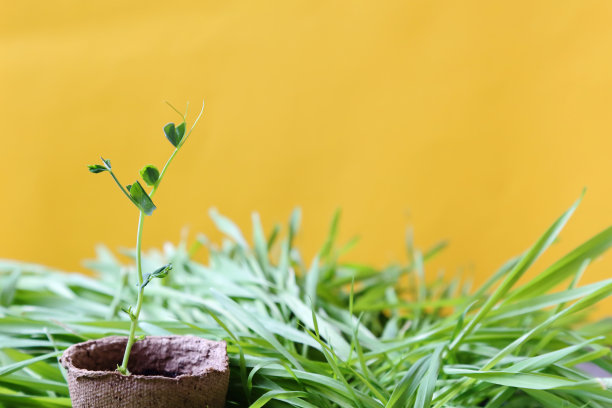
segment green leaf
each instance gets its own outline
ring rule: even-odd
[[[536,242],[510,271],[500,285],[487,298],[484,304],[472,319],[467,323],[465,327],[453,341],[449,346],[452,351],[471,333],[478,324],[508,292],[527,270],[554,241],[573,213],[582,199],[582,195],[566,212],[562,214]]]
[[[331,252],[337,235],[339,222],[341,214],[341,210],[337,209],[334,214],[332,220],[327,238],[320,252],[320,258],[323,259],[327,257]]]
[[[435,350],[429,362],[427,371],[423,378],[422,378],[418,389],[414,406],[416,408],[426,408],[430,406],[438,378],[441,362],[441,355],[443,350],[443,346],[438,346]]]
[[[258,400],[251,404],[249,408],[259,408],[264,406],[273,399],[285,400],[295,398],[301,397],[308,398],[310,394],[300,391],[293,391],[275,390],[271,390],[262,395]]]
[[[97,164],[93,165],[88,165],[88,169],[90,172],[95,174],[103,172],[108,171],[108,170],[105,166]]]
[[[253,231],[253,240],[256,258],[264,272],[267,272],[269,267],[267,242],[264,235],[262,226],[260,218],[258,213],[252,213]]]
[[[289,222],[289,235],[288,239],[290,248],[294,246],[293,245],[294,239],[298,232],[300,227],[301,219],[301,209],[298,207],[293,210]]]
[[[135,320],[136,318],[136,316],[134,314],[131,306],[126,306],[128,307],[121,307],[121,309],[130,319],[131,320]]]
[[[186,128],[186,124],[187,123],[183,122],[176,127],[176,131],[179,137],[179,141],[183,139],[185,132]]]
[[[430,361],[430,356],[425,356],[415,362],[404,376],[395,387],[391,396],[385,407],[386,408],[397,408],[406,406],[406,401],[415,395],[415,393],[422,379],[425,375],[428,369],[428,364]]]
[[[18,281],[21,275],[21,270],[16,268],[13,272],[9,275],[7,280],[3,282],[3,287],[0,292],[0,305],[6,307],[10,306],[14,298],[17,287]]]
[[[612,383],[612,379],[606,378],[598,378],[590,380],[579,381],[555,375],[540,373],[520,373],[504,371],[478,371],[463,369],[449,368],[444,371],[451,375],[461,375],[482,381],[499,385],[527,389],[543,390],[552,389],[577,389],[583,387],[587,389],[591,388],[595,389],[608,387]]]
[[[130,186],[130,195],[134,203],[141,211],[147,215],[151,215],[156,208],[149,196],[138,181]]]
[[[21,395],[17,394],[11,395],[2,393],[4,394],[0,394],[0,403],[7,404],[2,406],[27,407],[40,407],[51,408],[72,407],[70,398],[66,397],[55,397],[41,396]]]
[[[181,141],[184,134],[184,123],[180,124],[178,129],[176,128],[174,123],[167,123],[163,129],[166,137],[174,147],[178,147]]]
[[[106,169],[110,171],[112,169],[110,160],[109,159],[105,159],[101,157],[102,162],[103,160],[104,165],[106,168]]]
[[[209,210],[209,214],[218,229],[233,240],[243,248],[248,248],[248,245],[241,232],[238,226],[232,221],[228,218],[220,214],[214,207]]]
[[[543,272],[509,295],[505,302],[508,303],[513,300],[537,295],[543,293],[557,285],[575,273],[586,259],[595,259],[612,246],[612,227],[608,227],[603,231],[579,246],[549,267]]]
[[[166,277],[173,267],[172,264],[168,264],[161,267],[150,273],[146,273],[143,277],[143,284],[141,285],[141,289],[147,286],[149,282],[153,279],[158,278],[162,278]]]
[[[251,313],[234,301],[228,297],[214,289],[210,289],[213,295],[222,307],[222,312],[230,315],[249,327],[253,332],[257,333],[260,337],[268,342],[273,348],[276,351],[289,362],[299,369],[303,369],[301,365],[294,355],[291,354],[276,338],[259,320],[256,315]]]
[[[543,369],[550,365],[554,364],[570,355],[579,351],[591,343],[603,339],[603,337],[590,339],[581,343],[551,352],[522,360],[505,369],[505,371],[515,372],[526,371],[534,371]],[[606,353],[609,350],[605,349]]]
[[[32,364],[37,362],[46,360],[50,358],[56,357],[62,354],[61,350],[60,351],[52,352],[41,355],[21,361],[6,365],[0,368],[0,377],[22,369]]]
[[[140,170],[140,174],[143,179],[146,183],[146,184],[150,186],[154,186],[157,182],[160,174],[158,169],[153,165],[146,165]]]
[[[279,224],[276,224],[269,235],[267,241],[267,247],[269,251],[271,250],[274,244],[275,243],[281,228]]]
[[[38,390],[43,389],[46,391],[51,391],[61,393],[68,396],[68,387],[66,383],[62,381],[56,381],[45,379],[39,379],[25,375],[15,374],[0,377],[0,386],[6,386],[18,388],[25,387],[28,389]]]
[[[548,391],[541,390],[523,389],[524,392],[531,396],[540,403],[541,403],[543,407],[550,408],[557,408],[561,407],[568,408],[580,408],[579,405],[574,404],[567,400],[568,399],[561,398],[553,393]]]

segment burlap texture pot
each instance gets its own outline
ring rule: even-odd
[[[220,408],[224,406],[229,380],[228,361],[225,342],[216,342],[193,336],[152,336],[136,342],[133,347],[130,358],[128,368],[132,375],[124,376],[115,371],[117,365],[121,362],[127,341],[126,337],[115,336],[76,344],[67,349],[62,356],[61,363],[67,370],[70,395],[74,408],[116,408],[120,407],[141,408],[166,407],[177,408]]]

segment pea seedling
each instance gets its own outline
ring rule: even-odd
[[[173,269],[171,264],[165,265],[152,272],[142,273],[141,241],[145,214],[150,216],[156,208],[152,200],[170,164],[193,130],[203,113],[204,106],[189,131],[186,134],[186,116],[168,103],[168,105],[182,117],[183,121],[177,126],[173,123],[166,124],[163,128],[164,133],[169,142],[174,146],[174,150],[164,166],[161,172],[153,165],[146,165],[140,171],[140,175],[145,183],[152,188],[148,194],[138,180],[130,185],[123,186],[114,174],[109,160],[101,158],[103,164],[88,165],[89,172],[96,173],[108,172],[123,193],[140,211],[138,225],[136,247],[136,262],[138,278],[138,292],[136,308],[130,307],[124,310],[128,315],[131,321],[130,331],[122,363],[117,367],[117,371],[124,375],[130,375],[127,368],[131,349],[136,339],[135,335],[144,295],[144,289],[152,279],[165,277]]]

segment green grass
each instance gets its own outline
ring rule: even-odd
[[[589,325],[584,321],[590,307],[612,293],[612,279],[581,286],[579,280],[590,262],[612,245],[612,228],[608,228],[539,273],[538,277],[520,286],[517,282],[557,237],[577,205],[573,205],[521,256],[511,259],[481,287],[472,292],[458,279],[427,279],[427,262],[444,247],[442,243],[422,252],[408,244],[411,262],[381,269],[337,261],[346,248],[335,243],[340,214],[334,217],[329,235],[315,259],[305,264],[293,244],[300,225],[300,212],[294,212],[284,234],[276,227],[267,237],[257,215],[253,217],[252,246],[233,222],[212,210],[211,217],[227,238],[219,248],[202,237],[189,247],[185,242],[147,253],[142,260],[145,271],[170,262],[175,266],[171,274],[148,285],[139,335],[189,334],[227,341],[232,371],[227,406],[254,407],[492,407],[579,407],[608,408],[612,406],[612,378],[592,378],[579,365],[587,362],[611,373],[612,319]],[[0,261],[0,407],[70,407],[64,373],[56,361],[62,350],[74,343],[110,335],[128,335],[130,323],[119,311],[137,295],[132,265],[123,265],[111,252],[101,246],[96,259],[86,263],[98,277],[67,274],[36,265],[7,261]],[[190,257],[206,245],[211,261],[205,266]]]

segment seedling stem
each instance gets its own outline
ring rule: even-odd
[[[175,148],[160,174],[154,166],[145,166],[141,172],[145,183],[152,186],[150,193],[146,193],[138,181],[126,188],[120,183],[112,170],[109,160],[102,159],[103,165],[89,165],[89,171],[93,173],[109,172],[120,189],[132,203],[139,207],[139,217],[136,244],[136,260],[138,279],[138,291],[136,309],[127,308],[126,312],[131,319],[130,330],[122,364],[117,367],[117,371],[124,375],[131,375],[127,368],[131,351],[136,340],[136,331],[144,297],[144,289],[151,279],[164,277],[172,269],[172,265],[166,265],[144,276],[142,269],[142,234],[145,215],[151,215],[156,208],[152,201],[166,172],[168,167],[195,127],[203,114],[204,106],[188,132],[185,135],[186,116],[169,103],[167,104],[182,117],[183,121],[177,128],[172,122],[163,127],[167,138]]]

